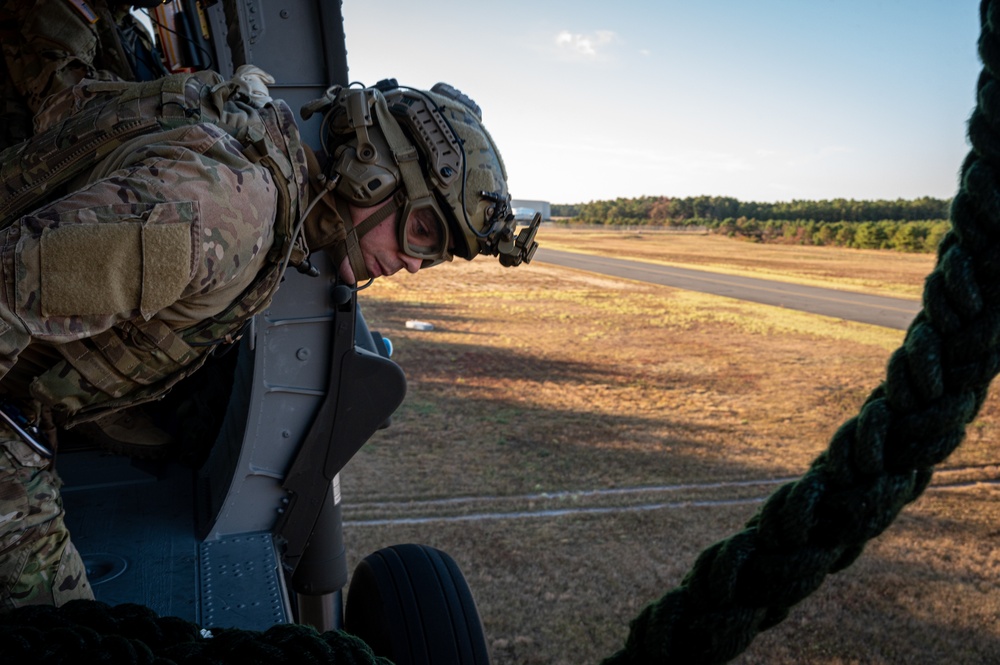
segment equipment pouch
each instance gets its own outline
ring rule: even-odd
[[[22,218],[16,253],[16,298],[18,314],[33,335],[55,341],[66,341],[98,333],[121,321],[138,315],[146,319],[176,301],[193,278],[201,247],[197,241],[200,224],[197,202],[172,202],[153,204],[120,204],[64,212],[56,219]]]

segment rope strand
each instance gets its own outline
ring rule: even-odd
[[[89,662],[102,662],[126,665],[271,665],[283,663],[305,665],[334,663],[338,665],[392,665],[388,660],[374,656],[370,648],[359,639],[342,631],[329,631],[321,634],[309,627],[295,624],[277,625],[263,632],[228,629],[212,629],[210,637],[204,635],[197,625],[176,617],[159,617],[149,608],[135,604],[124,604],[113,607],[98,601],[74,600],[59,608],[48,606],[30,606],[0,614],[0,642],[3,646],[4,662],[49,665]]]

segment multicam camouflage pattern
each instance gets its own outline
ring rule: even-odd
[[[0,153],[0,227],[6,226],[14,219],[36,207],[45,200],[52,200],[74,177],[90,172],[92,181],[104,176],[117,168],[119,161],[105,159],[117,150],[126,153],[134,146],[128,143],[137,137],[191,123],[202,117],[202,95],[214,86],[223,84],[220,76],[208,72],[191,76],[173,76],[147,83],[101,82],[89,80],[50,97],[35,119],[38,134],[27,141]],[[209,112],[206,119],[210,120],[219,115]]]
[[[0,42],[4,56],[0,63],[0,77],[3,95],[1,113],[0,149],[31,136],[31,116],[38,111],[48,96],[73,86],[85,78],[108,80],[132,80],[136,76],[121,45],[116,25],[134,21],[128,12],[129,4],[103,0],[89,0],[87,4],[98,20],[92,22],[68,0],[1,0],[0,5]]]
[[[156,397],[201,365],[210,346],[228,338],[252,315],[266,306],[280,278],[279,262],[287,253],[298,258],[293,231],[306,195],[307,165],[292,112],[283,102],[274,102],[260,89],[271,77],[250,67],[228,82],[212,72],[172,77],[144,84],[120,82],[134,77],[122,55],[112,19],[81,27],[69,1],[0,1],[0,21],[4,58],[0,65],[3,125],[0,147],[49,130],[39,141],[19,145],[1,155],[0,183],[0,349],[0,392],[28,392],[66,426]],[[64,525],[57,474],[9,432],[0,430],[0,608],[93,597],[79,556]],[[17,364],[27,346],[44,347],[45,353],[29,352],[32,362]],[[90,2],[107,19],[107,2]],[[37,110],[33,128],[25,122]]]
[[[231,335],[255,312],[265,307],[280,275],[275,267],[286,251],[305,194],[306,160],[290,108],[279,100],[257,109],[250,104],[247,70],[225,82],[215,74],[181,75],[150,83],[85,82],[54,98],[45,109],[73,109],[72,116],[53,126],[24,145],[49,149],[49,153],[16,148],[12,159],[21,169],[4,167],[0,177],[0,209],[20,209],[28,201],[58,189],[71,175],[88,173],[82,189],[22,217],[0,233],[0,264],[4,279],[0,296],[0,373],[7,370],[30,338],[54,344],[65,360],[34,381],[31,394],[51,406],[64,422],[84,410],[97,418],[92,406],[123,407],[155,397],[196,367],[207,346]],[[108,154],[95,168],[64,172],[46,167],[61,150],[51,135],[97,137],[82,155]],[[128,141],[100,130],[151,114],[165,129],[153,133],[147,128]]]
[[[5,428],[0,427],[0,610],[35,604],[61,605],[75,598],[92,599],[93,595],[81,557],[73,545],[63,519],[64,514],[59,494],[60,480],[44,460]]]
[[[280,278],[279,262],[291,251],[308,180],[305,154],[290,108],[261,94],[261,83],[271,79],[255,68],[242,69],[230,82],[208,72],[143,83],[85,81],[49,99],[36,120],[40,135],[4,153],[0,167],[0,273],[0,391],[26,390],[63,425],[70,426],[157,397],[198,368],[213,345],[229,340],[248,318],[267,305]],[[53,603],[90,595],[83,567],[63,525],[57,475],[46,468],[11,462],[0,470],[0,505],[8,519],[0,524],[0,571],[2,604]],[[30,373],[17,364],[19,354],[31,344],[44,346],[46,353],[33,353]],[[2,445],[12,451],[24,446],[13,439]],[[25,212],[43,199],[49,203]],[[14,367],[10,382],[1,380]],[[137,131],[116,133],[123,126]]]
[[[57,345],[69,366],[82,358],[80,346],[67,343],[103,335],[102,353],[118,371],[101,377],[88,367],[81,373],[110,397],[117,398],[176,372],[200,354],[190,349],[163,348],[158,339],[171,338],[169,331],[193,326],[228,309],[264,268],[274,235],[277,193],[274,179],[266,168],[246,160],[237,141],[214,125],[198,124],[171,130],[155,141],[125,154],[106,177],[24,217],[0,234],[0,258],[4,280],[0,316],[11,328],[0,335],[1,362],[8,363],[31,338]],[[55,400],[71,413],[96,398],[89,386],[80,393],[79,378],[59,367],[38,379],[32,389],[43,401]],[[149,321],[158,322],[162,327],[151,332]]]
[[[66,426],[153,398],[199,367],[211,345],[235,331],[247,317],[266,306],[281,273],[276,266],[292,236],[307,181],[305,156],[290,109],[279,101],[256,109],[250,102],[246,78],[225,82],[212,73],[162,83],[138,84],[85,82],[52,99],[40,119],[52,132],[77,137],[86,130],[119,124],[124,115],[150,113],[163,126],[129,137],[113,136],[107,145],[95,141],[87,167],[52,177],[52,152],[40,159],[16,148],[22,169],[29,172],[15,191],[39,188],[20,203],[70,187],[71,193],[16,218],[0,232],[0,389],[27,384],[19,366],[8,382],[1,381],[29,344],[40,344],[57,354],[31,354],[49,360],[30,380],[30,394]],[[13,436],[0,430],[0,607],[92,597],[82,563],[63,524],[58,476]],[[59,109],[73,113],[80,124],[56,118]],[[59,146],[45,135],[27,145]]]

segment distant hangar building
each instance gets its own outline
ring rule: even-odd
[[[511,203],[512,211],[516,220],[521,221],[529,221],[534,217],[535,213],[540,213],[543,220],[547,220],[551,219],[551,209],[550,202],[546,201],[517,199],[512,199]]]

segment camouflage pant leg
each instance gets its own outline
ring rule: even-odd
[[[61,481],[45,460],[4,428],[0,428],[0,610],[35,604],[59,605],[76,598],[92,599],[93,595],[80,555],[72,544],[63,519],[64,514],[59,489]]]

